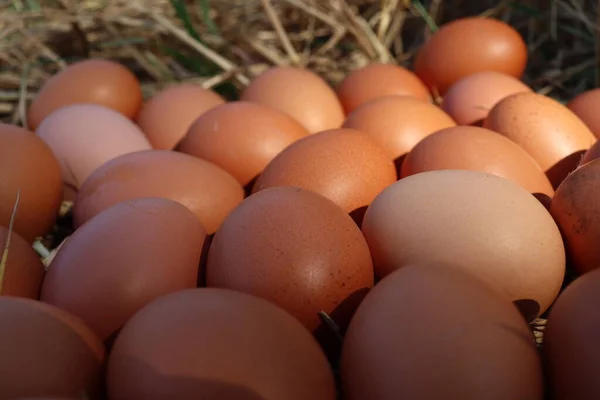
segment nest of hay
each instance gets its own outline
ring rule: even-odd
[[[564,102],[584,90],[596,87],[600,81],[600,43],[598,27],[600,20],[596,2],[588,0],[469,1],[465,0],[89,0],[0,0],[0,36],[3,40],[0,55],[0,117],[4,123],[23,124],[29,102],[47,78],[70,63],[84,58],[99,57],[120,61],[136,73],[142,83],[144,95],[148,96],[172,82],[197,82],[218,92],[228,99],[235,100],[240,90],[255,76],[271,65],[294,65],[306,67],[318,73],[333,85],[339,83],[348,72],[374,61],[391,62],[410,67],[417,49],[439,25],[460,17],[478,15],[492,16],[506,21],[521,32],[530,49],[529,64],[523,80],[535,90]],[[58,231],[44,243],[51,251],[67,233],[59,224]],[[532,324],[537,339],[541,341],[545,320],[541,319]]]

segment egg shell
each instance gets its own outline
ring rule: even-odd
[[[373,267],[368,247],[359,229],[350,217],[333,202],[322,196],[307,190],[289,186],[282,186],[264,190],[249,197],[229,215],[215,235],[208,253],[206,280],[208,287],[226,288],[248,293],[272,301],[295,316],[311,331],[319,327],[321,321],[318,312],[325,311],[335,318],[339,315],[342,324],[347,316],[346,311],[357,296],[373,285]]]
[[[1,296],[0,301],[0,352],[0,369],[2,373],[0,377],[0,399],[11,399],[30,396],[66,396],[78,397],[85,393],[90,400],[99,399],[101,380],[101,368],[104,361],[105,351],[101,342],[87,326],[78,318],[53,306],[35,300],[6,296]]]
[[[62,199],[62,183],[60,166],[51,149],[38,137],[32,132],[18,126],[0,123],[0,183],[0,225],[9,226],[10,221],[17,195],[20,190],[18,209],[14,222],[14,230],[26,240],[32,242],[39,236],[46,234],[52,227],[56,219]]]
[[[196,216],[184,206],[174,201],[160,198],[139,198],[120,203],[103,211],[74,232],[52,260],[42,287],[41,299],[80,317],[104,341],[120,328],[141,308],[156,298],[175,291],[197,287],[200,260],[206,233]]]
[[[542,368],[532,333],[516,308],[479,280],[457,269],[424,264],[406,266],[381,280],[366,297],[353,318],[345,338],[341,363],[342,386],[347,400],[382,399],[543,399]]]
[[[306,69],[287,66],[271,67],[254,78],[241,94],[241,100],[260,103],[275,108],[288,114],[297,120],[311,133],[338,128],[342,125],[345,115],[341,104],[335,92],[326,81],[316,74]]]
[[[46,81],[29,106],[27,117],[28,129],[36,130],[42,120],[56,110],[64,106],[79,103],[91,103],[101,105],[116,110],[132,120],[137,114],[142,104],[142,94],[139,81],[131,71],[119,63],[110,60],[98,59],[90,59],[72,63]]]
[[[508,179],[518,184],[531,193],[540,194],[552,197],[554,191],[552,186],[544,172],[534,159],[521,147],[509,139],[485,128],[465,126],[456,127],[443,129],[428,136],[418,143],[406,157],[402,165],[401,178],[423,172],[437,170],[472,170],[486,172]]]
[[[73,213],[74,225],[78,227],[102,211],[122,201],[143,197],[162,197],[177,201],[186,206],[198,216],[208,234],[214,233],[228,213],[244,199],[244,191],[240,184],[228,173],[215,165],[206,161],[189,155],[168,150],[149,150],[122,155],[102,165],[81,186],[76,199]]]
[[[212,108],[225,103],[225,99],[216,93],[199,85],[190,83],[180,83],[170,85],[152,96],[142,107],[136,121],[148,138],[154,149],[173,149],[186,134],[193,122],[200,116]]]
[[[193,123],[185,137],[179,144],[177,150],[207,160],[219,166],[236,178],[241,185],[245,186],[251,183],[263,170],[272,159],[288,146],[297,140],[310,134],[302,125],[287,114],[270,107],[255,103],[239,101],[218,106],[207,112],[200,117]]]
[[[117,339],[110,357],[107,376],[108,393],[111,400],[143,399],[147,400],[172,399],[239,399],[334,400],[336,396],[334,378],[326,359],[316,342],[298,321],[279,308],[260,298],[227,290],[202,288],[182,291],[158,299],[140,311],[125,327]]]
[[[494,71],[486,71],[473,74],[459,80],[450,87],[444,96],[441,106],[459,125],[473,125],[482,123],[487,116],[490,110],[501,100],[513,94],[527,92],[532,92],[531,88],[520,80],[512,76],[502,73]]]
[[[597,138],[600,137],[600,116],[597,109],[600,107],[600,89],[593,89],[581,93],[568,102],[567,107],[579,117],[584,122]]]
[[[578,166],[580,166],[589,162],[596,159],[600,158],[600,141],[597,140],[582,156]]]
[[[597,339],[600,335],[600,317],[597,311],[597,305],[600,301],[600,270],[595,270],[578,278],[568,286],[557,299],[549,313],[547,326],[544,332],[543,354],[545,361],[549,390],[554,400],[573,399],[591,399],[600,397],[600,384],[597,378],[597,372],[600,368],[600,349],[597,345]]]
[[[445,128],[457,126],[449,115],[435,105],[427,102],[406,96],[387,96],[369,102],[359,107],[347,117],[343,127],[358,130],[371,136],[384,148],[388,151],[390,157],[395,160],[398,170],[405,155],[419,142],[425,137],[434,132]]]
[[[466,17],[454,20],[441,26],[420,49],[415,60],[414,69],[415,73],[428,87],[442,95],[446,93],[449,87],[461,79],[478,72],[493,71],[504,73],[520,79],[524,72],[527,63],[528,53],[526,44],[520,34],[513,27],[498,19],[478,17]]]
[[[122,154],[151,149],[150,144],[141,130],[129,119],[120,113],[109,108],[93,104],[76,104],[60,108],[45,118],[36,130],[36,134],[50,147],[60,164],[64,184],[76,191],[89,175],[104,163]]]
[[[0,225],[0,254],[5,251],[7,238],[10,232],[10,239],[4,272],[4,276],[0,285],[0,294],[8,296],[21,297],[38,300],[41,286],[45,273],[45,269],[40,258],[29,243],[14,231],[12,232],[6,227]]]
[[[596,140],[594,135],[576,115],[557,101],[549,97],[532,92],[515,94],[507,97],[498,103],[490,112],[484,122],[483,126],[504,135],[524,148],[538,163],[546,173],[555,189],[565,177],[577,167],[584,152],[592,146]]]
[[[359,219],[367,206],[383,189],[398,180],[395,167],[383,148],[368,135],[353,129],[338,129],[321,132],[301,139],[290,145],[269,163],[253,187],[253,193],[275,186],[295,186],[318,193],[333,201],[348,213],[358,214]]]
[[[372,203],[365,214],[362,229],[371,251],[377,276],[383,277],[395,270],[414,263],[439,262],[455,265],[489,282],[506,297],[520,305],[528,319],[532,320],[548,308],[560,290],[565,271],[565,252],[559,229],[543,205],[527,191],[509,180],[485,172],[461,170],[441,170],[420,173],[403,179],[385,189]]]
[[[419,78],[413,72],[408,69],[398,65],[379,63],[373,63],[351,72],[338,86],[336,91],[347,115],[361,105],[369,101],[382,97],[390,95],[401,95],[413,97],[421,100],[431,102],[431,96],[429,90]]]
[[[550,206],[550,211],[561,231],[567,248],[570,264],[576,271],[582,274],[600,267],[600,249],[597,244],[600,239],[600,226],[597,219],[600,214],[600,205],[596,200],[600,194],[600,160],[595,159],[578,168],[568,176],[557,189]]]

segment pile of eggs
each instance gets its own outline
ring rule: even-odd
[[[535,92],[520,80],[527,63],[527,47],[517,32],[501,21],[485,18],[464,18],[443,25],[419,51],[413,70],[390,64],[372,64],[351,73],[334,89],[315,73],[295,67],[272,67],[253,79],[238,101],[227,101],[214,92],[193,84],[173,84],[145,100],[133,72],[113,61],[93,59],[72,64],[48,80],[29,105],[26,127],[0,124],[0,241],[6,244],[0,277],[0,399],[93,399],[126,400],[199,399],[288,400],[443,399],[564,399],[599,398],[600,388],[595,372],[600,366],[600,315],[600,201],[600,144],[600,91],[587,91],[566,105]],[[52,233],[62,203],[71,201],[73,231],[45,266],[31,244]],[[538,347],[529,323],[543,316],[549,318],[542,347]],[[578,274],[572,283],[564,277],[569,270]]]

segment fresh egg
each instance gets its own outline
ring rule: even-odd
[[[29,129],[36,130],[43,119],[59,108],[68,105],[79,103],[92,103],[107,107],[119,112],[128,118],[132,119],[137,115],[142,103],[142,94],[139,81],[131,71],[119,63],[113,61],[100,59],[89,59],[73,63],[47,80],[32,101],[28,109],[27,120]]]
[[[598,138],[600,138],[600,115],[597,110],[600,106],[600,89],[597,88],[583,92],[576,96],[568,102],[567,107],[579,117]]]
[[[570,264],[578,273],[583,274],[600,267],[600,248],[598,244],[600,240],[600,224],[598,224],[598,215],[600,215],[600,205],[597,200],[600,195],[600,159],[595,159],[583,165],[567,176],[557,189],[550,206],[550,212],[561,230],[566,246],[569,257]]]
[[[36,134],[50,147],[60,164],[66,193],[70,192],[72,198],[80,186],[91,173],[106,162],[122,154],[151,149],[150,144],[143,133],[132,121],[121,114],[109,108],[93,104],[75,104],[68,106],[62,107],[45,118],[36,130]]]
[[[177,150],[206,160],[224,169],[237,179],[242,186],[252,184],[254,180],[274,157],[291,144],[309,133],[302,125],[287,114],[270,107],[255,103],[239,101],[218,106],[199,117],[190,128],[185,137],[178,145]]]
[[[543,353],[546,366],[548,386],[554,400],[586,399],[593,399],[600,398],[600,383],[598,379],[598,372],[600,368],[600,348],[597,343],[600,332],[600,317],[597,306],[600,302],[600,270],[596,270],[578,278],[567,287],[556,300],[549,314],[546,328],[544,332]]]
[[[565,252],[560,232],[547,210],[534,196],[514,182],[485,172],[462,170],[441,170],[420,173],[400,180],[383,191],[368,208],[363,222],[362,229],[371,251],[377,276],[383,277],[395,270],[414,263],[440,262],[455,265],[489,282],[511,300],[517,302],[528,319],[532,320],[548,308],[560,290],[565,272]]]
[[[11,399],[30,396],[69,396],[79,398],[83,395],[92,400],[98,399],[100,395],[102,366],[105,356],[105,351],[102,343],[86,325],[78,318],[53,306],[35,300],[6,296],[1,296],[0,302],[0,369],[2,373],[0,380],[0,399]]]
[[[9,226],[14,206],[19,192],[19,201],[16,215],[14,221],[14,230],[28,242],[33,242],[36,238],[49,232],[55,222],[63,196],[61,172],[60,165],[52,151],[44,141],[33,133],[18,126],[0,123],[0,147],[1,151],[0,168],[0,225]]]
[[[209,162],[189,155],[168,150],[148,150],[119,156],[101,166],[82,184],[76,199],[73,214],[75,228],[80,226],[102,211],[122,201],[143,197],[160,197],[174,200],[186,206],[196,214],[209,234],[214,233],[228,213],[244,199],[244,190],[234,178],[221,168]]]
[[[544,172],[534,159],[521,147],[509,139],[492,131],[483,128],[470,126],[459,126],[451,128],[447,128],[427,136],[408,153],[402,165],[401,178],[423,172],[437,170],[473,170],[487,172],[513,181],[532,193],[552,197],[554,190],[550,182]]]
[[[405,155],[419,142],[425,137],[434,132],[442,129],[456,126],[455,121],[436,105],[417,99],[406,96],[387,96],[369,102],[361,106],[348,115],[343,127],[356,129],[369,135],[388,151],[389,155],[396,163],[399,170]]]
[[[300,323],[287,313],[269,302],[253,296],[228,290],[202,288],[182,291],[162,297],[146,306],[129,321],[116,340],[108,362],[107,375],[108,397],[112,400],[215,399],[264,400],[268,399],[305,400],[336,400],[335,382],[327,360],[316,342]]]
[[[143,105],[136,120],[137,123],[147,136],[154,149],[173,149],[186,134],[189,128],[195,120],[205,112],[217,106],[225,103],[224,99],[218,94],[199,85],[191,83],[177,83],[169,86],[150,97]]]
[[[581,159],[578,166],[580,166],[598,158],[600,158],[600,140],[597,140],[584,154]]]
[[[289,146],[270,162],[257,180],[253,188],[254,193],[274,186],[296,186],[318,193],[333,201],[345,211],[352,214],[359,222],[365,209],[382,190],[397,180],[395,167],[383,148],[368,135],[353,129],[337,129],[322,132],[302,138]]]
[[[345,336],[341,362],[341,378],[346,400],[387,399],[458,399],[469,400],[492,399],[543,399],[543,377],[541,363],[531,331],[516,308],[481,281],[457,269],[439,265],[417,264],[404,267],[385,278],[374,287],[359,307]]]
[[[513,27],[498,19],[478,17],[466,17],[451,21],[441,26],[421,48],[418,53],[415,61],[414,70],[418,77],[430,88],[435,92],[444,95],[449,87],[461,79],[478,72],[491,71],[500,72],[520,79],[524,72],[528,56],[527,46],[520,34]]]
[[[263,190],[245,199],[226,219],[214,237],[208,254],[206,280],[208,287],[232,289],[258,296],[269,300],[283,308],[301,321],[307,329],[314,331],[322,324],[318,313],[323,310],[343,325],[360,295],[373,285],[373,267],[368,247],[360,230],[349,216],[333,202],[322,196],[310,191],[290,186],[281,186]]]
[[[484,122],[483,126],[504,135],[524,148],[538,163],[546,173],[555,189],[564,178],[578,166],[582,156],[596,141],[596,137],[574,113],[557,101],[546,96],[532,92],[513,94],[500,101],[490,112]]]
[[[260,103],[275,108],[288,114],[297,120],[311,133],[338,128],[342,125],[345,115],[341,104],[333,88],[318,75],[306,69],[287,66],[270,68],[254,78],[241,94],[241,100]]]
[[[10,240],[3,277],[0,280],[0,295],[29,298],[35,300],[39,299],[41,285],[44,278],[45,269],[40,258],[34,250],[29,242],[24,239],[17,233],[4,226],[0,226],[0,255],[4,252],[6,248],[7,237],[10,233]]]
[[[42,289],[41,300],[61,308],[81,318],[103,340],[107,339],[127,322],[138,310],[157,297],[180,290],[196,287],[198,280],[198,270],[206,232],[196,216],[184,206],[174,201],[160,198],[138,198],[122,202],[103,211],[75,231],[62,246],[50,264]]]
[[[494,71],[486,71],[473,74],[459,80],[450,87],[444,96],[441,106],[459,125],[476,125],[481,124],[488,114],[491,109],[501,100],[515,93],[532,92],[531,88],[520,80],[510,75]]]
[[[361,105],[369,101],[382,97],[390,95],[401,95],[413,97],[426,101],[431,101],[431,96],[429,90],[419,78],[410,70],[398,65],[379,63],[373,63],[361,68],[353,71],[337,86],[337,93],[347,115]]]

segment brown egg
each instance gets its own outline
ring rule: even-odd
[[[532,333],[517,309],[481,281],[457,269],[444,266],[418,264],[405,267],[382,279],[366,297],[353,318],[345,338],[341,363],[342,386],[347,400],[383,399],[456,399],[469,400],[492,399],[543,399],[543,380],[541,364]]]
[[[178,147],[179,151],[207,160],[221,167],[237,179],[241,185],[245,186],[252,182],[263,170],[272,159],[290,144],[303,137],[309,135],[308,131],[298,122],[288,115],[278,110],[260,104],[239,101],[221,105],[207,112],[195,121]]]
[[[0,282],[0,294],[10,296],[38,299],[43,278],[44,278],[45,270],[40,258],[29,243],[14,231],[12,232],[6,227],[0,225],[0,258],[5,248],[7,237],[11,232],[4,274]]]
[[[397,180],[397,174],[393,163],[382,148],[369,136],[353,129],[338,129],[323,132],[306,137],[295,142],[278,155],[265,169],[254,185],[253,193],[275,186],[296,186],[318,193],[330,199],[347,212],[355,214],[359,219],[367,206],[383,189]]]
[[[600,116],[597,109],[600,107],[600,89],[597,88],[583,92],[572,99],[566,106],[579,117],[595,135],[598,138],[600,138]]]
[[[136,121],[148,138],[155,149],[173,149],[184,136],[194,121],[204,113],[214,107],[225,103],[224,99],[218,94],[199,85],[190,83],[173,84],[153,95],[142,107]]]
[[[486,71],[473,74],[459,80],[450,87],[444,96],[441,106],[459,125],[469,125],[480,124],[487,116],[490,110],[501,100],[515,93],[532,92],[531,88],[520,80],[510,75],[493,71]]]
[[[420,50],[415,61],[414,69],[416,74],[427,86],[444,95],[449,87],[461,79],[478,72],[495,71],[521,78],[525,69],[528,57],[526,44],[520,34],[513,27],[498,19],[477,17],[464,17],[444,24],[425,44]]]
[[[565,252],[560,232],[549,213],[537,199],[519,185],[501,177],[478,171],[456,170],[441,170],[420,173],[403,179],[387,188],[375,199],[367,210],[362,229],[371,251],[377,276],[383,277],[401,267],[416,263],[441,262],[455,265],[489,282],[512,300],[518,302],[527,316],[533,319],[547,309],[559,292],[565,272]]]
[[[186,290],[162,297],[141,310],[125,327],[117,339],[109,360],[107,377],[108,395],[111,400],[217,399],[262,400],[335,400],[336,394],[334,378],[326,359],[317,343],[298,321],[276,306],[257,297],[228,290],[203,288]]]
[[[333,317],[347,318],[346,309],[355,298],[373,285],[373,267],[367,244],[359,229],[348,215],[332,202],[319,194],[291,186],[283,186],[264,190],[249,197],[229,215],[214,237],[209,251],[207,265],[207,286],[233,289],[251,294],[270,300],[295,316],[312,332],[320,325],[319,311],[325,311]]]
[[[11,399],[30,396],[67,396],[78,397],[85,394],[90,400],[99,399],[101,379],[101,367],[105,356],[103,344],[82,321],[68,313],[50,305],[35,300],[6,296],[1,296],[0,301],[0,361],[0,399]]]
[[[600,302],[600,270],[596,270],[578,278],[563,291],[554,304],[549,314],[547,326],[544,332],[543,354],[545,360],[549,390],[552,394],[552,399],[558,400],[577,399],[591,399],[600,398],[600,383],[597,377],[597,373],[600,368],[600,349],[596,343],[600,334],[600,317],[597,311],[597,306]]]
[[[241,100],[260,103],[275,108],[288,114],[301,123],[310,133],[314,133],[340,127],[344,119],[344,112],[335,92],[321,77],[306,69],[286,66],[270,68],[256,77],[242,93]]]
[[[595,136],[575,114],[557,101],[549,97],[532,92],[515,94],[507,97],[498,103],[490,112],[484,123],[484,127],[502,134],[515,142],[525,149],[538,163],[546,173],[555,189],[565,177],[577,167],[584,152],[591,147],[596,140]]]
[[[552,196],[554,191],[544,172],[534,159],[521,147],[509,139],[492,131],[483,128],[468,126],[459,126],[451,128],[447,128],[427,136],[409,152],[403,163],[401,173],[402,178],[422,172],[437,170],[472,170],[486,172],[511,180],[530,192]]]
[[[90,59],[73,63],[46,81],[44,85],[33,100],[28,111],[27,120],[29,129],[35,130],[44,118],[60,107],[77,103],[89,103],[101,105],[116,110],[132,120],[137,114],[142,102],[142,94],[139,81],[133,73],[122,65],[113,61],[100,59]]]
[[[557,189],[550,206],[550,212],[561,230],[566,246],[571,266],[581,274],[591,271],[600,267],[600,249],[598,245],[600,238],[600,226],[597,222],[600,211],[600,205],[596,200],[600,194],[600,159],[595,159],[578,168],[568,176]]]
[[[600,158],[600,142],[598,139],[582,156],[578,166],[580,166],[598,158]]]
[[[50,265],[42,287],[41,300],[66,310],[79,317],[91,327],[102,340],[106,340],[119,329],[140,309],[155,298],[179,290],[196,287],[198,279],[198,268],[206,233],[196,216],[188,209],[175,201],[158,198],[139,198],[120,203],[103,211],[74,232],[57,253]]]
[[[175,200],[186,206],[196,214],[209,234],[214,233],[228,213],[244,199],[243,189],[235,179],[225,171],[213,164],[189,155],[166,150],[150,150],[126,154],[113,159],[96,170],[81,186],[74,207],[74,225],[78,227],[105,209],[122,201],[143,197],[161,197]]]
[[[372,100],[389,95],[401,95],[413,97],[425,101],[431,102],[431,96],[428,89],[420,79],[411,71],[403,67],[398,65],[378,63],[373,63],[357,70],[351,72],[341,83],[337,88],[337,93],[346,113],[348,114],[361,105]]]
[[[343,126],[347,128],[353,128],[368,134],[387,150],[391,158],[395,160],[398,170],[405,155],[419,142],[425,137],[434,132],[446,128],[457,126],[451,117],[435,105],[424,101],[405,96],[387,96],[367,103],[358,108],[348,116]]]
[[[34,133],[17,126],[0,123],[0,146],[2,150],[0,160],[0,225],[8,226],[11,218],[18,191],[20,191],[19,203],[14,225],[14,230],[27,241],[33,242],[36,237],[46,234],[53,227],[62,199],[62,182],[60,166],[51,149],[38,137]]]

